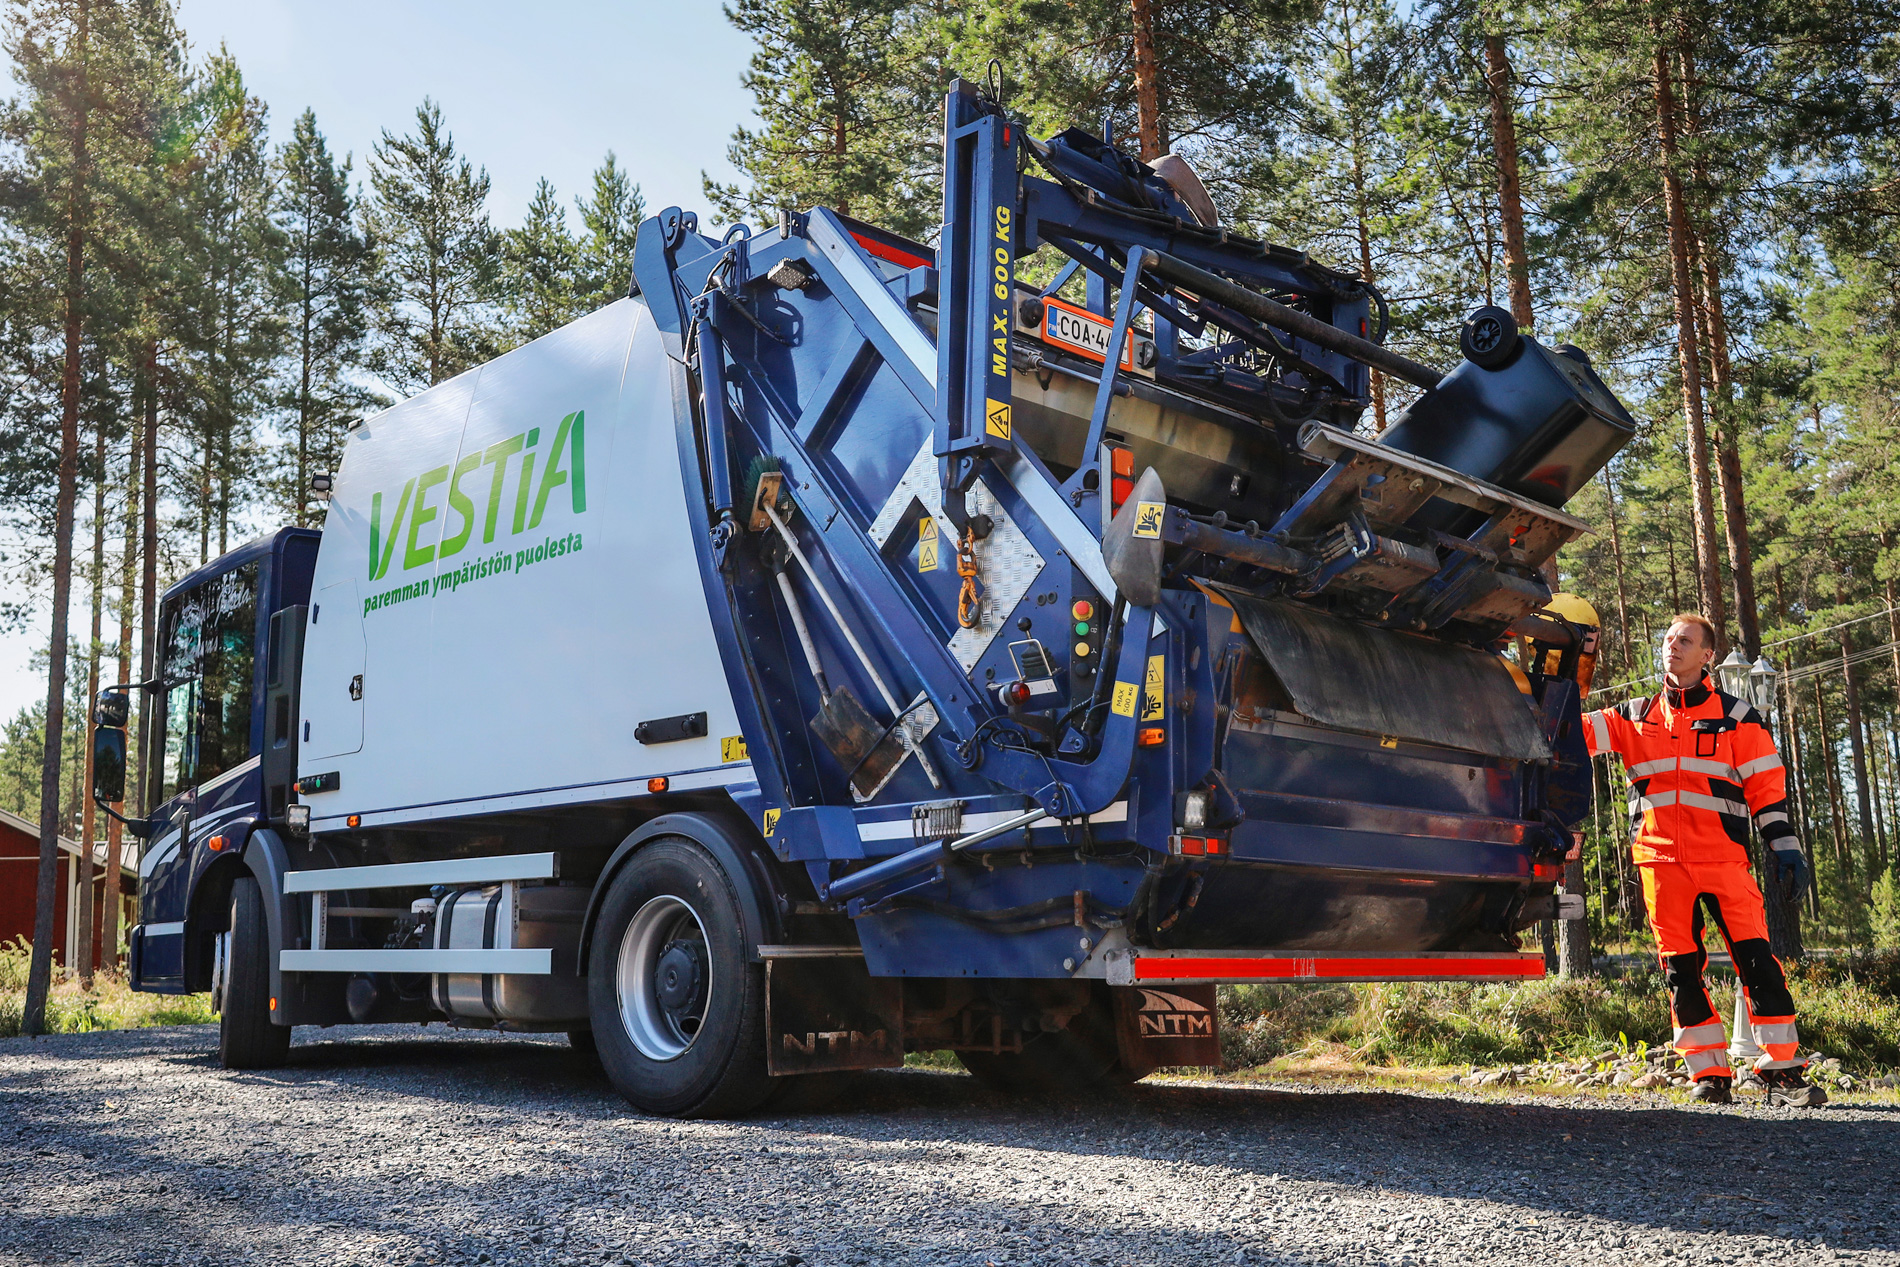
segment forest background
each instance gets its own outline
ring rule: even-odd
[[[1226,224],[1362,273],[1390,298],[1394,347],[1441,362],[1471,308],[1500,303],[1541,340],[1581,346],[1640,420],[1637,438],[1570,507],[1600,530],[1562,553],[1560,582],[1603,613],[1598,703],[1655,688],[1654,646],[1674,610],[1708,610],[1728,651],[1778,668],[1774,725],[1789,760],[1793,809],[1820,876],[1790,935],[1827,947],[1900,943],[1900,448],[1900,2],[1869,0],[1735,4],[1302,0],[733,0],[726,16],[757,45],[745,79],[758,119],[735,130],[727,156],[741,180],[704,183],[712,219],[769,223],[781,208],[826,204],[928,242],[940,220],[940,99],[948,80],[999,65],[1003,100],[1038,133],[1100,129],[1145,158],[1182,153],[1205,177]],[[193,56],[168,0],[11,0],[4,39],[19,93],[0,117],[0,622],[50,616],[46,700],[6,721],[0,735],[0,805],[88,842],[109,832],[86,796],[85,716],[98,684],[149,677],[156,598],[171,581],[267,527],[322,523],[310,476],[333,469],[350,423],[625,294],[642,202],[637,169],[608,154],[578,199],[542,182],[518,226],[491,222],[488,178],[428,98],[361,159],[335,154],[307,109],[280,146],[231,55]],[[1593,942],[1639,950],[1645,938],[1614,773],[1604,768],[1583,854]],[[1404,408],[1409,388],[1378,380],[1360,428],[1375,434]]]

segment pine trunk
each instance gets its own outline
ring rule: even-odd
[[[1499,172],[1499,205],[1505,261],[1512,312],[1517,325],[1524,330],[1532,329],[1534,321],[1522,203],[1512,91],[1513,72],[1503,35],[1485,36],[1486,74],[1492,117],[1493,144]]]
[[[157,339],[151,336],[146,342],[143,359],[149,387],[144,402],[141,470],[143,482],[141,513],[140,682],[152,681],[157,650],[158,450],[159,389]],[[142,693],[139,715],[140,783],[136,794],[138,813],[148,816],[158,803],[161,773],[153,759],[157,738],[152,726],[161,712],[164,698],[162,687]]]
[[[1861,850],[1871,864],[1876,854],[1878,842],[1874,824],[1864,737],[1863,715],[1858,684],[1850,658],[1852,650],[1850,630],[1845,625],[1836,631],[1842,659],[1845,705],[1851,762],[1856,786],[1856,800],[1861,833]],[[1846,605],[1844,584],[1837,574],[1836,581],[1836,603],[1843,609]]]
[[[142,403],[135,396],[135,408],[128,451],[124,496],[123,545],[121,559],[116,681],[121,684],[131,682],[131,647],[134,636],[134,614],[136,598],[135,567],[138,556],[137,544],[139,521],[140,428],[136,410]],[[101,919],[102,968],[117,970],[120,918],[123,827],[115,817],[108,822]],[[148,707],[149,693],[131,692],[142,718]],[[122,800],[112,807],[119,813],[125,813],[126,803]],[[126,786],[135,788],[137,784],[129,777]],[[134,762],[128,753],[128,775]]]
[[[1692,519],[1698,581],[1704,606],[1717,634],[1718,651],[1728,644],[1727,624],[1721,582],[1707,431],[1703,409],[1702,374],[1695,306],[1695,292],[1690,270],[1688,219],[1679,167],[1677,108],[1671,83],[1669,50],[1659,44],[1654,57],[1655,95],[1678,335],[1679,359],[1687,434],[1687,451],[1692,497]]]
[[[1606,495],[1606,517],[1609,525],[1615,581],[1619,627],[1625,664],[1623,678],[1637,677],[1637,664],[1632,636],[1625,565],[1615,491],[1609,467],[1603,469],[1603,479]]]
[[[1847,842],[1844,806],[1839,782],[1837,762],[1831,738],[1831,727],[1821,680],[1818,676],[1815,680],[1815,695],[1819,732],[1822,772],[1829,803],[1834,852],[1837,863],[1851,876],[1853,869],[1852,858]]]
[[[1153,0],[1131,0],[1132,45],[1137,103],[1137,130],[1140,158],[1145,162],[1151,162],[1162,155],[1158,94],[1158,74],[1153,21]]]
[[[50,990],[55,917],[58,906],[57,862],[60,812],[60,780],[65,721],[70,600],[79,442],[78,436],[89,171],[87,144],[89,93],[87,66],[90,0],[78,0],[75,46],[78,64],[71,139],[73,164],[68,191],[60,439],[55,511],[53,583],[45,728],[40,788],[39,843],[34,928],[21,1032],[30,1036],[45,1033],[45,1009]]]
[[[105,441],[103,425],[95,426],[92,558],[89,580],[91,607],[90,639],[88,649],[87,719],[81,724],[89,727],[91,712],[98,697],[103,646],[103,585],[105,573]],[[94,934],[97,916],[93,888],[93,853],[99,816],[91,794],[95,769],[90,741],[85,748],[82,807],[81,857],[75,861],[79,881],[78,944],[70,949],[83,988],[90,989],[94,970]]]

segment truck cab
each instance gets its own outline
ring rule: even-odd
[[[146,686],[145,804],[151,806],[140,856],[141,921],[130,933],[129,973],[133,989],[183,994],[211,988],[219,933],[233,878],[243,870],[244,841],[255,828],[281,823],[290,798],[294,693],[278,690],[276,725],[272,726],[272,680],[294,679],[302,613],[307,604],[321,533],[290,526],[244,544],[191,573],[165,591],[159,609],[156,680]]]

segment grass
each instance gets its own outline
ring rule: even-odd
[[[1512,985],[1449,983],[1389,983],[1329,987],[1232,986],[1219,991],[1225,1068],[1237,1071],[1300,1058],[1345,1066],[1430,1067],[1499,1065],[1594,1055],[1607,1047],[1646,1042],[1652,1047],[1668,1042],[1670,1023],[1663,981],[1656,967],[1648,966],[1619,976],[1548,980]],[[1887,1073],[1900,1067],[1900,952],[1883,952],[1792,964],[1788,975],[1797,1004],[1803,1046],[1840,1059],[1855,1074]],[[1710,991],[1726,1017],[1733,996],[1734,978],[1710,973]]]
[[[49,1033],[77,1033],[97,1030],[214,1022],[209,995],[162,995],[132,992],[117,973],[97,973],[90,991],[83,990],[77,980],[64,980],[54,983],[47,1002],[46,1028]],[[18,1036],[22,1031],[30,947],[23,937],[0,945],[0,1038]]]

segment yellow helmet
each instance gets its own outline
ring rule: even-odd
[[[1543,611],[1574,624],[1593,628],[1601,627],[1600,617],[1593,605],[1578,595],[1567,593],[1556,593]]]

